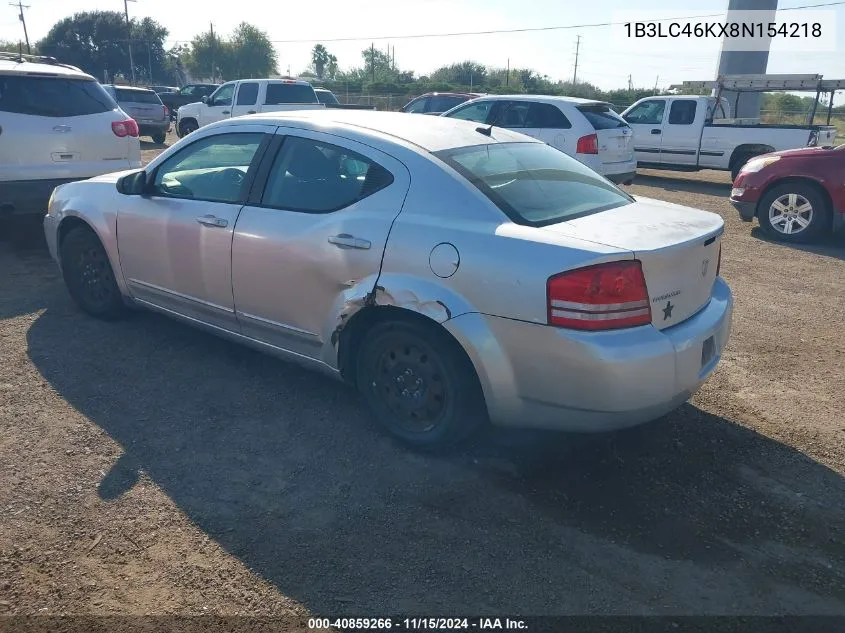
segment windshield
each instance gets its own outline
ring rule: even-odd
[[[543,143],[502,143],[445,150],[435,154],[455,169],[479,189],[515,223],[536,226],[551,224],[632,203],[633,199],[608,181],[575,159]]]
[[[590,105],[588,106],[579,106],[578,109],[588,120],[595,130],[620,128],[628,126],[627,122],[607,105]]]
[[[151,91],[127,90],[128,89],[114,88],[116,96],[118,102],[129,103],[135,103],[156,104],[161,105],[161,101],[159,97],[155,92]]]

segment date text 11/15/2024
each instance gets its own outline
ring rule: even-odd
[[[528,627],[526,621],[520,619],[489,617],[479,618],[308,618],[308,628],[319,630],[339,629],[344,631],[355,630],[404,630],[408,631],[421,630],[526,630]]]

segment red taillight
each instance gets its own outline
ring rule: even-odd
[[[163,105],[163,118],[167,119],[169,115],[169,111],[166,105]]]
[[[134,119],[129,118],[125,120],[112,122],[111,126],[114,134],[121,138],[129,136],[132,137],[139,137],[139,129],[137,123]]]
[[[720,243],[719,249],[717,263],[716,276],[718,277],[720,273],[721,258],[722,250],[721,245]]]
[[[585,267],[553,276],[547,280],[547,304],[549,325],[582,330],[605,330],[645,325],[651,323],[651,313],[646,284],[640,261],[629,260]]]
[[[596,134],[589,134],[578,139],[576,149],[576,153],[585,154],[598,154],[598,140]]]

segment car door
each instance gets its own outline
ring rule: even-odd
[[[243,81],[239,83],[232,112],[233,117],[251,114],[255,114],[258,110],[257,106],[259,94],[259,82],[255,81]]]
[[[131,295],[139,301],[225,329],[237,330],[232,292],[231,263],[232,235],[259,157],[270,141],[275,126],[252,125],[198,138],[147,172],[148,190],[143,196],[125,196],[118,212],[117,231],[120,265]]]
[[[237,82],[229,82],[219,87],[207,100],[200,112],[200,119],[199,123],[200,127],[231,117],[234,95]]]
[[[344,302],[344,293],[361,282],[370,292],[378,275],[391,224],[400,211],[411,180],[406,166],[392,157],[369,146],[324,133],[280,128],[276,139],[279,150],[269,149],[247,205],[243,208],[235,228],[232,253],[234,300],[242,333],[270,345],[313,359],[321,359],[333,333],[332,316]]]
[[[704,115],[697,116],[698,100],[689,98],[670,99],[668,117],[663,128],[661,150],[661,162],[679,165],[697,165],[699,148]],[[700,125],[695,125],[700,117]]]
[[[627,121],[633,131],[636,160],[642,163],[661,163],[662,125],[665,117],[667,101],[665,98],[655,98],[642,101],[626,113],[623,118]]]
[[[558,106],[549,103],[531,102],[528,108],[524,122],[524,128],[518,131],[543,141],[554,148],[567,152],[567,143],[571,141],[568,131],[572,129],[572,124]],[[568,153],[572,153],[575,147],[570,147]]]

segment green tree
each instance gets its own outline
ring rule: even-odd
[[[194,37],[190,46],[190,52],[184,56],[185,64],[192,75],[197,78],[221,79],[225,81],[243,78],[266,77],[276,73],[277,57],[276,52],[266,33],[254,26],[247,23],[241,23],[230,38],[222,38],[207,31]]]
[[[0,52],[7,52],[27,54],[27,48],[23,40],[19,41],[10,41],[0,40]],[[30,46],[31,54],[36,55],[40,54],[36,43]]]
[[[319,79],[323,79],[326,74],[332,78],[337,72],[337,58],[333,55],[321,44],[316,44],[312,50],[311,60],[316,75]]]
[[[91,11],[78,13],[58,21],[37,45],[42,54],[55,57],[61,61],[78,67],[99,78],[106,74],[113,77],[119,73],[128,78],[132,76],[127,43],[129,39],[124,14],[116,11]],[[167,29],[149,17],[139,21],[133,19],[130,23],[135,78],[150,80],[150,69],[154,78],[159,81],[169,81],[174,79],[173,70],[163,45],[168,33]]]

